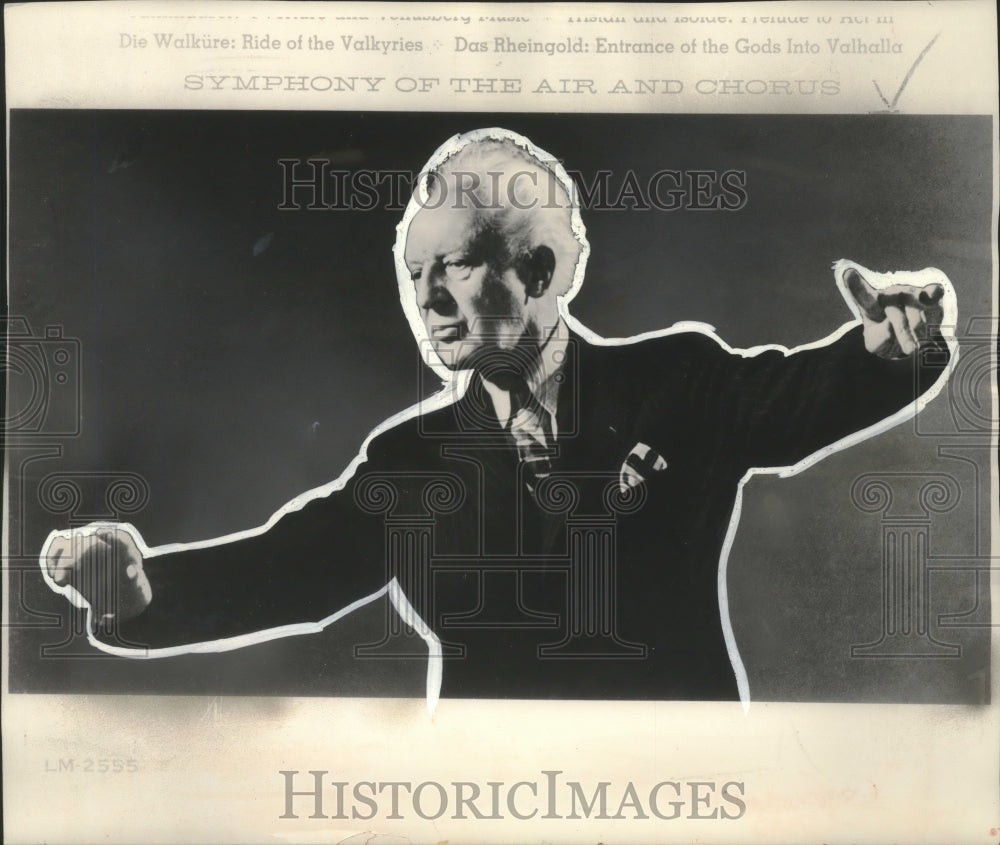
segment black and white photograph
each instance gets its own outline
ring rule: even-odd
[[[73,350],[74,380],[34,416],[40,427],[79,411],[80,429],[53,457],[35,455],[23,476],[21,537],[41,554],[40,578],[24,578],[23,607],[63,617],[64,625],[28,628],[13,641],[12,684],[25,691],[414,695],[504,698],[980,702],[989,680],[988,581],[954,562],[934,564],[936,553],[971,553],[948,537],[986,513],[969,488],[975,449],[941,454],[942,430],[972,397],[950,391],[956,316],[988,291],[990,187],[976,178],[990,160],[988,120],[936,118],[505,116],[506,127],[481,128],[497,116],[16,112],[13,116],[14,273],[34,280],[14,309],[27,325],[60,330],[48,348]],[[908,180],[944,143],[968,151],[918,183]],[[907,495],[924,525],[893,526],[887,498]]]

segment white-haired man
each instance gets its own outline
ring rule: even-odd
[[[439,398],[380,427],[342,478],[287,505],[264,527],[218,542],[148,549],[131,526],[97,526],[74,534],[52,533],[41,558],[49,584],[88,611],[93,643],[113,653],[163,656],[194,650],[220,650],[324,627],[355,608],[384,595],[430,650],[429,693],[468,697],[731,699],[749,694],[728,618],[724,568],[743,482],[757,471],[781,469],[789,474],[894,422],[938,390],[951,356],[939,326],[954,315],[953,295],[944,276],[913,274],[918,285],[879,285],[857,265],[840,261],[834,271],[857,318],[822,342],[797,350],[732,351],[708,330],[668,330],[642,339],[600,340],[570,318],[566,305],[581,283],[588,250],[572,184],[556,160],[521,136],[495,128],[452,138],[431,158],[398,229],[395,256],[404,309],[427,360],[448,382]],[[367,643],[358,654],[375,653],[386,644]]]

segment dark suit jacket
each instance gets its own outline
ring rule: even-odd
[[[442,695],[458,697],[732,699],[738,694],[719,602],[719,561],[740,483],[750,468],[787,467],[899,411],[938,378],[948,358],[941,339],[913,361],[885,361],[867,353],[858,327],[830,345],[789,355],[774,350],[747,357],[727,352],[714,337],[691,331],[606,347],[572,336],[557,417],[560,434],[551,476],[529,495],[515,450],[497,422],[488,397],[475,378],[461,401],[387,429],[369,444],[368,458],[343,489],[307,502],[260,535],[221,545],[161,555],[145,563],[155,596],[149,610],[115,632],[137,646],[154,648],[230,637],[292,623],[319,621],[397,578],[412,606],[440,637],[445,652]],[[652,446],[668,464],[626,497],[618,489],[620,466],[637,442]],[[406,636],[363,645],[368,657],[404,648]]]

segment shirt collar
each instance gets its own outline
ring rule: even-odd
[[[558,437],[556,426],[556,416],[560,386],[564,379],[562,374],[565,367],[569,340],[569,331],[564,321],[560,318],[555,328],[543,347],[531,371],[527,374],[526,381],[529,389],[535,398],[551,417],[553,430]],[[509,392],[497,386],[484,378],[482,382],[492,401],[501,427],[506,427],[511,415],[511,401]]]

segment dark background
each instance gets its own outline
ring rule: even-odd
[[[821,339],[850,318],[829,266],[843,256],[876,270],[940,267],[956,286],[969,361],[988,339],[971,337],[967,318],[990,314],[991,125],[989,118],[898,116],[760,116],[38,111],[13,111],[10,134],[10,311],[39,335],[50,325],[78,343],[79,381],[50,393],[34,433],[8,440],[12,582],[11,691],[62,691],[422,695],[423,661],[354,661],[348,644],[363,632],[381,632],[384,607],[366,607],[326,632],[223,654],[140,661],[104,657],[73,632],[71,613],[37,575],[37,553],[50,530],[114,515],[135,523],[149,545],[206,539],[261,524],[288,499],[337,476],[374,425],[434,389],[434,375],[422,369],[399,303],[391,251],[401,211],[282,211],[282,158],[326,157],[335,167],[418,171],[441,142],[457,132],[496,124],[522,133],[584,175],[611,169],[615,186],[631,168],[643,183],[661,169],[745,170],[748,204],[736,212],[584,210],[591,250],[586,280],[570,311],[602,336],[626,336],[692,319],[709,323],[734,347],[776,342],[789,346]],[[976,577],[963,563],[989,553],[987,451],[942,455],[940,447],[983,442],[982,431],[959,430],[949,387],[920,418],[830,458],[792,479],[758,478],[747,485],[741,527],[728,565],[731,616],[755,700],[979,702],[988,686],[988,627],[938,628],[936,615],[974,609]],[[882,520],[851,505],[851,484],[864,472],[949,474],[962,488],[959,505],[931,522],[931,555],[948,556],[956,570],[931,575],[933,635],[962,648],[960,658],[852,659],[849,646],[879,639],[882,604]],[[116,477],[139,478],[149,497],[111,507],[106,494]],[[56,476],[70,478],[80,494],[73,502],[44,494]],[[30,384],[12,372],[9,407],[24,405]],[[65,436],[58,421],[76,415],[80,432]],[[977,620],[990,620],[981,578]],[[43,356],[51,339],[31,347]]]

